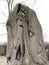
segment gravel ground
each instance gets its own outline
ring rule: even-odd
[[[0,65],[6,65],[6,61],[7,61],[5,56],[0,56]]]

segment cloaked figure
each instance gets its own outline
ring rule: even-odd
[[[15,6],[15,7],[11,14],[10,13],[6,26],[7,24],[7,31],[8,39],[7,52],[6,56],[7,54],[7,65],[47,65],[47,59],[44,47],[43,38],[42,33],[42,29],[37,17],[34,11],[28,7],[19,3]]]

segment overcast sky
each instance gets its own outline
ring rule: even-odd
[[[21,2],[32,9],[34,9],[35,10],[40,23],[41,23],[43,31],[43,35],[44,41],[48,41],[49,43],[49,6],[48,8],[49,4],[49,0],[17,0],[19,1],[14,0],[13,4],[17,5],[16,4],[16,3]],[[2,0],[0,0],[0,42],[7,42],[7,35],[6,28],[6,24],[8,17],[8,6],[6,1]],[[24,1],[25,1],[25,2],[24,3]],[[14,5],[13,6],[14,8]]]

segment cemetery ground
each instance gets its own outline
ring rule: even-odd
[[[0,65],[6,65],[6,62],[7,60],[5,56],[0,56]]]

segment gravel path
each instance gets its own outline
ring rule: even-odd
[[[0,56],[0,57],[0,65],[6,65],[6,60],[7,62],[6,57],[2,56]]]

